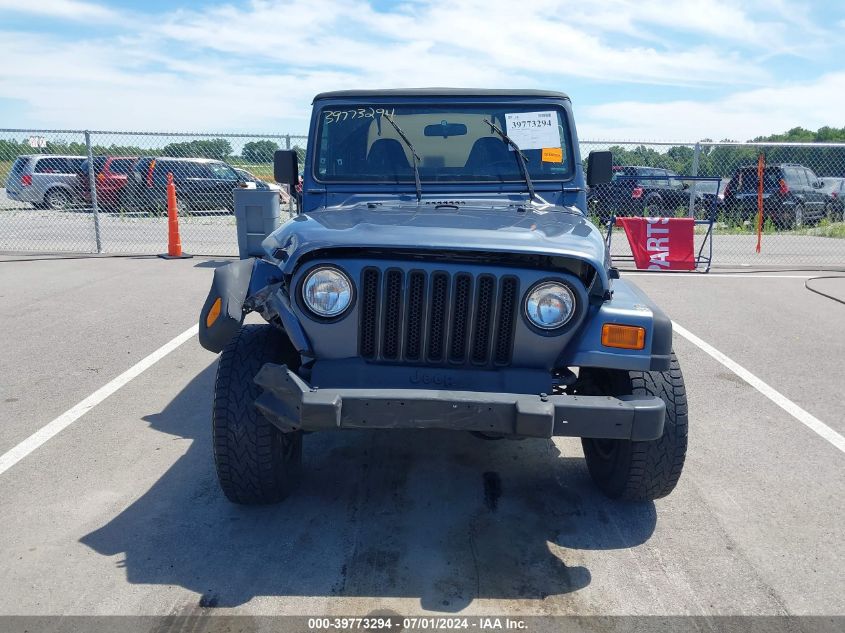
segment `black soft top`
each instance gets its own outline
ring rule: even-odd
[[[369,90],[344,90],[325,92],[316,95],[313,101],[334,98],[398,97],[431,97],[435,96],[456,97],[523,97],[569,99],[568,95],[562,92],[527,89],[482,89],[434,87],[430,88],[385,89]]]

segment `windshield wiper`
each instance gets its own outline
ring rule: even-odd
[[[519,167],[528,189],[530,199],[532,200],[537,197],[526,165],[527,159],[518,146],[508,135],[490,120],[483,119],[483,122],[489,125],[492,131],[498,134],[505,143],[506,143],[514,150]]]
[[[415,181],[415,185],[418,202],[421,201],[421,196],[422,192],[418,164],[420,159],[411,142],[406,135],[390,116],[385,114],[384,117],[392,126],[396,131],[409,149],[412,155]]]

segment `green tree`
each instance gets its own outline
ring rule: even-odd
[[[274,152],[279,149],[278,143],[270,140],[260,140],[245,143],[241,154],[244,161],[255,163],[267,163],[272,161]]]
[[[162,155],[166,156],[181,157],[209,158],[221,160],[225,160],[232,155],[232,148],[229,140],[218,138],[214,139],[193,140],[185,142],[171,143],[165,146],[162,150]]]
[[[298,145],[294,145],[292,149],[296,152],[297,156],[298,164],[301,170],[305,162],[306,149]]]

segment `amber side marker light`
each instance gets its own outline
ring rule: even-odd
[[[219,296],[214,302],[211,307],[207,315],[206,320],[206,325],[209,329],[215,323],[220,313],[221,309],[222,302]]]
[[[639,350],[644,348],[645,340],[645,329],[641,327],[612,324],[604,324],[602,328],[601,342],[603,346],[625,349]]]

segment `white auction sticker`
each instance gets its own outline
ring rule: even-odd
[[[552,111],[546,112],[506,113],[506,132],[522,150],[539,149],[554,147],[561,147],[561,141],[557,123],[557,115]]]

